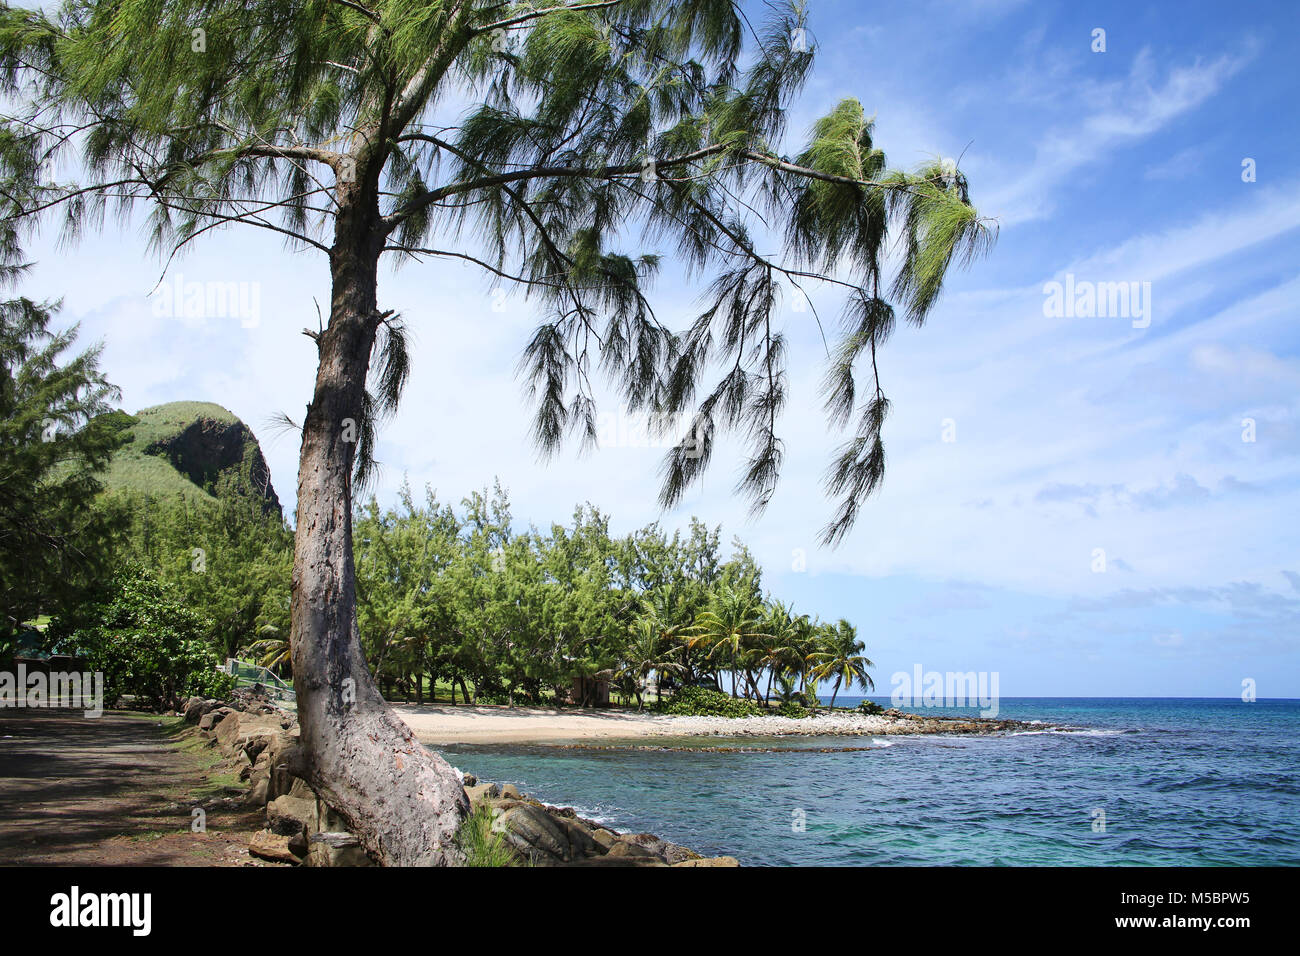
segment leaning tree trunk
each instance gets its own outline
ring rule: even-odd
[[[332,298],[329,326],[318,336],[319,363],[314,395],[304,422],[299,472],[292,599],[292,647],[303,763],[295,768],[346,821],[371,856],[384,865],[445,865],[461,859],[453,839],[469,805],[458,775],[442,758],[428,751],[384,701],[364,660],[357,621],[352,541],[351,476],[361,420],[366,375],[380,317],[376,300],[379,241],[374,221],[358,222],[341,203],[331,260]]]

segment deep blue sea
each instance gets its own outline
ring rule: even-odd
[[[709,855],[733,855],[746,865],[1300,865],[1300,700],[1003,698],[998,716],[1070,728],[985,737],[908,736],[796,739],[700,739],[673,741],[678,746],[745,746],[752,752],[694,751],[637,742],[611,749],[577,749],[549,746],[459,746],[440,750],[454,765],[483,779],[512,783],[544,802],[569,807],[621,831],[651,832]],[[973,710],[949,709],[925,713],[972,714]],[[837,746],[869,749],[820,752]]]

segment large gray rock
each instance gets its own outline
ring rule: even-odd
[[[469,800],[472,806],[484,801],[499,797],[502,789],[495,783],[486,783],[484,784],[470,785],[465,788]]]
[[[507,841],[534,864],[552,864],[571,861],[573,853],[568,836],[563,828],[540,806],[521,803],[503,812],[493,823],[493,828],[504,834]]]
[[[252,766],[248,778],[250,787],[245,795],[245,803],[250,807],[265,806],[271,798],[270,793],[271,763],[268,754],[262,753]]]
[[[564,832],[570,847],[570,859],[599,856],[606,852],[606,848],[596,842],[591,830],[575,819],[565,816],[551,815],[551,819]]]
[[[639,846],[672,865],[688,860],[699,859],[701,855],[685,847],[664,840],[652,834],[644,833],[637,834],[624,834],[619,838],[625,842]]]
[[[255,724],[238,730],[232,730],[227,738],[236,742],[243,739],[251,741],[246,748],[237,750],[236,754],[248,758],[253,753],[251,770],[248,775],[249,789],[245,802],[251,806],[263,806],[281,795],[307,796],[310,792],[305,783],[296,787],[296,779],[289,771],[290,761],[298,746],[296,732],[278,730],[268,736],[263,734],[265,725]],[[265,717],[240,714],[227,719],[238,716],[242,722],[263,721]],[[218,731],[218,741],[226,725],[224,721]],[[247,730],[248,738],[243,736]]]
[[[267,827],[271,832],[289,837],[301,834],[308,834],[314,827],[316,819],[316,805],[314,800],[283,795],[268,803],[266,817]]]
[[[306,783],[293,775],[290,770],[299,754],[299,739],[295,731],[282,732],[270,740],[259,756],[259,762],[265,757],[265,766],[268,777],[267,788],[268,801],[284,795],[301,796],[310,796],[311,792]]]
[[[259,715],[231,711],[216,726],[216,737],[219,747],[231,757],[241,752],[253,763],[270,742],[284,731],[279,716],[275,714]]]
[[[234,712],[231,708],[223,706],[212,709],[199,718],[198,725],[199,730],[206,733],[211,733],[215,731],[217,727],[226,717]]]
[[[220,702],[215,700],[206,700],[200,697],[190,697],[181,709],[187,723],[198,723],[202,718],[213,710],[220,706]]]
[[[624,839],[619,839],[608,849],[606,856],[613,858],[629,857],[640,858],[657,859],[662,861],[662,858],[650,850],[640,845]]]

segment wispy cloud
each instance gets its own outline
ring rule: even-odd
[[[1216,93],[1253,58],[1253,50],[1171,68],[1161,78],[1150,50],[1144,48],[1134,59],[1126,79],[1115,82],[1080,81],[1077,94],[1063,111],[1068,120],[1055,122],[1036,142],[1030,162],[1018,164],[1004,186],[983,199],[984,210],[1006,226],[1050,216],[1055,206],[1054,193],[1075,172],[1162,129],[1176,119],[1188,114]]]

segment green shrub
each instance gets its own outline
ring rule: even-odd
[[[801,719],[809,717],[811,713],[810,709],[804,705],[794,700],[789,700],[781,703],[776,709],[776,715],[783,717]]]
[[[183,604],[173,590],[158,582],[141,569],[134,568],[121,573],[104,588],[101,594],[65,617],[53,620],[47,632],[47,644],[75,648],[89,670],[104,674],[105,698],[110,705],[123,695],[134,696],[137,705],[161,711],[176,708],[189,696],[224,697],[234,688],[233,678],[216,670],[222,659],[202,638],[212,628],[209,621]]]
[[[858,712],[865,715],[879,715],[884,712],[884,708],[878,703],[868,700],[862,700],[857,707]]]
[[[746,699],[737,699],[715,689],[703,687],[688,687],[678,690],[662,709],[664,713],[681,716],[701,716],[735,718],[741,718],[761,715],[762,710],[756,702]]]

